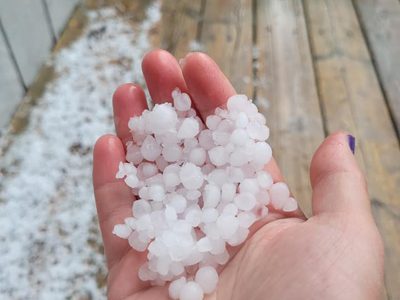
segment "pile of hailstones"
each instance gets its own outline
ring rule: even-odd
[[[226,264],[230,257],[226,245],[237,246],[244,242],[249,234],[249,228],[254,222],[268,215],[268,203],[275,209],[289,212],[297,209],[297,202],[290,195],[287,185],[281,182],[274,184],[271,175],[263,169],[272,157],[271,147],[266,143],[269,133],[264,116],[258,112],[257,107],[243,95],[236,95],[229,98],[226,109],[217,108],[214,115],[207,116],[206,127],[191,106],[191,98],[186,94],[176,90],[172,94],[174,102],[154,106],[152,110],[147,110],[139,117],[131,118],[128,125],[131,130],[133,141],[127,143],[126,163],[120,162],[117,178],[124,178],[125,182],[137,197],[132,206],[132,217],[125,219],[125,223],[116,225],[113,231],[115,235],[128,240],[130,246],[138,251],[148,250],[147,261],[140,267],[138,275],[141,280],[148,281],[155,285],[162,285],[170,281],[169,294],[172,299],[191,300],[203,299],[204,294],[211,294],[216,288],[218,280],[217,266]]]

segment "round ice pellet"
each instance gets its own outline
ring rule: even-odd
[[[162,185],[159,185],[158,184],[150,186],[148,192],[149,198],[157,202],[160,202],[164,200],[166,196],[165,191],[165,190]]]
[[[139,186],[139,180],[137,176],[135,175],[131,175],[131,174],[126,176],[125,180],[124,180],[127,185],[132,188],[135,188]]]
[[[192,138],[196,136],[199,132],[199,125],[197,121],[193,118],[186,118],[182,123],[179,129],[177,134],[178,138],[183,139]]]
[[[204,223],[208,223],[215,222],[217,219],[219,215],[218,211],[214,208],[203,208],[202,213],[202,222]]]
[[[225,214],[235,216],[238,212],[238,208],[234,203],[230,203],[225,206],[224,207],[222,213],[223,214]]]
[[[208,151],[208,154],[210,158],[211,163],[218,167],[223,166],[227,161],[227,156],[224,147],[220,146],[218,146],[213,148]]]
[[[258,172],[257,173],[257,179],[258,183],[261,188],[265,189],[269,188],[273,184],[273,180],[271,175],[265,171],[260,171]]]
[[[207,181],[221,187],[223,184],[227,182],[227,180],[228,180],[226,171],[223,169],[214,169],[209,173],[207,177]]]
[[[147,130],[153,133],[157,134],[161,134],[165,133],[171,129],[169,128],[175,128],[176,124],[178,120],[176,112],[169,103],[161,105],[156,104],[153,109],[150,113],[145,120],[146,124],[145,125]]]
[[[245,178],[239,185],[239,192],[242,193],[250,193],[254,195],[255,194],[259,191],[259,187],[256,179],[250,178]]]
[[[235,234],[239,226],[239,222],[237,218],[235,216],[222,214],[218,218],[216,223],[220,234],[223,238],[227,239],[231,237],[231,236]]]
[[[195,277],[195,281],[200,285],[206,295],[214,291],[218,283],[218,274],[214,267],[206,266],[205,267],[201,267],[196,273]]]
[[[191,107],[191,101],[189,95],[185,93],[181,93],[179,90],[175,90],[172,92],[172,96],[174,100],[174,107],[179,111],[188,111]]]
[[[180,159],[180,158],[182,154],[182,149],[180,146],[176,145],[167,145],[169,146],[165,146],[162,150],[162,155],[164,159],[168,162],[175,162]]]
[[[202,300],[203,298],[204,293],[200,285],[197,283],[193,281],[188,281],[181,289],[179,300]]]
[[[224,183],[221,188],[221,200],[225,202],[228,202],[232,201],[236,193],[236,185],[232,183]]]
[[[191,226],[195,227],[199,225],[202,220],[202,212],[199,207],[196,208],[192,207],[187,209],[185,219]]]
[[[151,211],[151,207],[148,201],[141,199],[140,199],[133,202],[132,211],[133,211],[133,215],[135,218],[139,218],[144,215],[149,214]]]
[[[161,147],[151,135],[150,135],[146,137],[141,146],[141,153],[144,159],[148,160],[149,161],[155,161],[157,158],[161,153]]]
[[[289,198],[290,194],[288,187],[285,183],[281,182],[279,182],[272,185],[269,191],[271,202],[275,209],[282,209],[284,204],[288,198]]]
[[[237,219],[238,217],[240,227],[247,228],[249,228],[256,220],[256,216],[251,212],[242,212],[238,214]]]
[[[220,117],[216,115],[211,115],[207,117],[206,122],[207,127],[212,130],[215,130],[218,126],[221,121],[221,117]]]
[[[247,163],[248,161],[248,156],[244,150],[240,148],[237,149],[231,153],[229,160],[229,161],[231,165],[236,167],[240,167]]]
[[[207,154],[205,150],[205,149],[198,147],[191,149],[189,156],[189,161],[198,166],[202,166],[205,163]]]
[[[241,210],[248,211],[254,208],[256,204],[256,199],[254,195],[250,193],[240,193],[235,196],[234,201],[237,207]]]
[[[252,121],[254,122],[250,122],[247,126],[247,132],[251,138],[256,139],[254,140],[262,141],[266,140],[269,136],[269,129],[265,125]]]
[[[131,233],[132,231],[132,230],[128,225],[124,224],[117,224],[114,228],[112,233],[116,235],[121,238],[127,239]]]
[[[207,252],[211,251],[212,247],[212,245],[209,238],[206,236],[197,241],[197,249],[201,252]]]
[[[232,133],[231,138],[230,136],[230,141],[234,144],[238,146],[242,146],[246,144],[248,140],[249,137],[247,133],[244,129],[238,128],[240,129],[235,129]]]
[[[142,173],[142,175],[146,178],[150,177],[158,173],[158,169],[156,165],[153,163],[145,162],[140,165]]]
[[[253,162],[263,165],[267,164],[271,159],[272,157],[272,150],[270,146],[267,143],[263,142],[256,142],[253,149],[253,154],[252,159],[253,157]]]
[[[172,194],[168,197],[169,203],[169,205],[173,207],[177,213],[181,213],[184,212],[186,207],[187,203],[186,199],[181,195],[174,193],[176,194]]]
[[[298,206],[297,202],[294,198],[290,197],[283,203],[283,206],[282,210],[286,212],[293,212],[293,211],[297,210]]]
[[[247,113],[241,112],[240,111],[237,115],[236,119],[235,124],[237,128],[245,128],[247,126],[248,122],[248,118],[246,114]]]
[[[203,175],[200,168],[197,166],[191,163],[185,163],[181,168],[179,174],[180,179],[184,187],[190,190],[192,190],[200,188],[203,183],[204,179]]]
[[[203,149],[208,150],[215,146],[212,135],[212,131],[208,129],[201,131],[198,138],[199,138],[199,143],[200,145]]]
[[[206,186],[205,184],[203,195],[204,207],[216,207],[218,204],[220,200],[220,189],[217,185],[211,184],[207,184]]]
[[[140,148],[139,146],[132,143],[132,142],[127,145],[127,147],[126,160],[133,163],[134,164],[138,164],[143,161],[143,157],[141,153]]]
[[[229,98],[227,103],[227,107],[229,111],[235,111],[239,112],[244,110],[248,101],[247,97],[244,95],[234,95]]]
[[[179,299],[180,294],[183,287],[186,283],[186,278],[182,276],[178,279],[175,280],[170,283],[168,291],[169,291],[169,296],[173,299]]]

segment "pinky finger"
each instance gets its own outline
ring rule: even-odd
[[[129,216],[133,199],[133,195],[128,186],[120,179],[114,178],[118,170],[119,162],[126,160],[123,145],[118,137],[111,135],[105,135],[97,140],[94,150],[93,167],[93,183],[99,222],[104,244],[106,258],[109,268],[125,254],[128,250],[126,240],[121,239],[112,234],[114,224],[123,223],[124,219]]]

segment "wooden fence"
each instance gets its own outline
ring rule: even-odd
[[[33,81],[40,67],[45,61],[67,22],[74,8],[80,0],[0,0],[0,129],[7,124],[27,89]]]

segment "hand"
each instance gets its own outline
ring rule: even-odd
[[[206,298],[215,300],[258,299],[379,299],[383,282],[383,250],[381,239],[371,214],[365,180],[348,145],[348,136],[344,133],[337,133],[328,137],[317,150],[311,163],[311,182],[313,190],[312,202],[313,216],[307,219],[300,210],[289,214],[273,212],[264,220],[253,225],[250,238],[239,248],[230,249],[233,257],[220,274],[220,279],[216,292]],[[121,299],[161,300],[168,299],[168,287],[151,287],[148,283],[139,281],[137,271],[146,259],[146,254],[134,251],[127,242],[113,235],[112,230],[114,225],[120,223],[131,214],[133,195],[123,181],[115,178],[119,162],[125,160],[125,142],[131,138],[127,124],[131,116],[140,115],[147,106],[143,90],[137,85],[127,84],[118,88],[113,97],[114,117],[117,135],[105,135],[97,141],[94,151],[94,161],[93,178],[96,202],[109,272],[108,281],[108,295],[110,300]],[[217,107],[224,105],[226,100],[236,92],[215,63],[206,54],[190,53],[180,65],[167,51],[155,50],[146,55],[142,64],[143,73],[152,98],[156,104],[171,99],[171,91],[177,87],[190,94],[197,110],[203,119]],[[265,167],[277,182],[284,180],[274,160]]]

